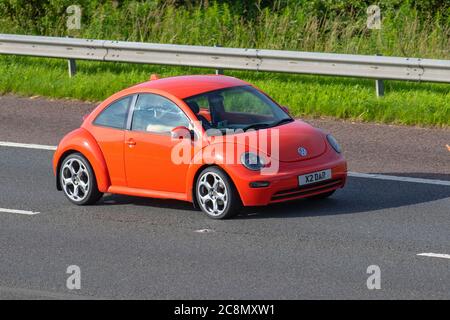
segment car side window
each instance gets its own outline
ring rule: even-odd
[[[108,127],[120,129],[125,129],[128,112],[128,108],[132,97],[126,97],[112,103],[101,112],[97,117],[94,122],[95,125],[103,126]]]
[[[189,127],[190,121],[181,109],[175,104],[169,100],[161,96],[153,94],[140,94],[136,103],[133,114],[131,130],[136,131],[142,131],[156,133],[169,133],[174,128],[180,126]]]

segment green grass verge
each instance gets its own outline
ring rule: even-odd
[[[320,117],[324,116],[345,119],[396,124],[441,127],[449,128],[450,124],[450,86],[445,84],[418,83],[386,81],[386,95],[382,98],[375,97],[374,80],[282,74],[276,73],[233,71],[226,70],[227,75],[234,76],[250,82],[261,88],[281,104],[289,106],[294,115],[300,117]],[[0,93],[14,93],[27,96],[38,95],[55,98],[72,98],[90,101],[100,101],[112,94],[135,83],[146,81],[152,73],[158,73],[163,77],[186,74],[202,74],[213,73],[213,70],[193,68],[77,61],[78,73],[73,79],[68,77],[67,64],[65,60],[6,56],[0,56]]]
[[[0,0],[0,33],[11,33],[56,36],[70,35],[79,38],[87,38],[162,43],[189,44],[211,46],[217,44],[227,47],[232,47],[360,54],[373,55],[377,53],[389,56],[406,56],[424,58],[450,59],[450,7],[444,0],[392,0],[388,1],[348,0],[231,1],[181,0],[132,0],[116,1],[94,0]],[[380,4],[382,20],[382,30],[368,30],[367,25],[367,9],[370,4]],[[67,7],[76,4],[82,8],[81,30],[67,30],[66,22],[69,16],[66,12]]]

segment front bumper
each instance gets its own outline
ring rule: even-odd
[[[267,175],[263,175],[258,172],[252,172],[241,166],[233,166],[233,170],[229,173],[236,186],[244,206],[258,206],[304,198],[335,190],[345,186],[347,175],[347,165],[345,160],[341,155],[337,154],[333,151],[329,150],[326,154],[315,159],[296,162],[280,162],[278,173]],[[331,179],[304,186],[299,186],[297,176],[331,168],[332,172]],[[251,182],[260,181],[269,182],[269,186],[256,188],[250,186]]]

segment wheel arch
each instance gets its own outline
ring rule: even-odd
[[[56,178],[56,186],[58,190],[61,190],[59,179],[59,171],[63,160],[69,155],[73,153],[80,153],[88,160],[93,170],[95,178],[96,178],[97,186],[100,192],[107,192],[110,185],[110,179],[107,165],[102,152],[99,146],[92,135],[87,130],[80,128],[66,135],[60,143],[54,156],[53,165]]]

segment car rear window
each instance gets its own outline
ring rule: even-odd
[[[130,103],[131,97],[126,97],[112,103],[107,107],[99,114],[94,122],[95,125],[103,126],[108,127],[120,129],[125,129],[128,112],[128,108]]]

